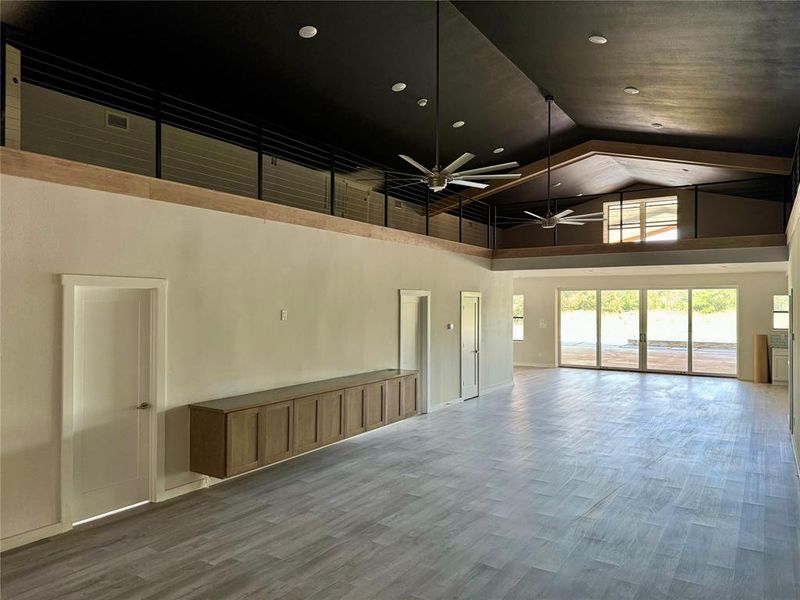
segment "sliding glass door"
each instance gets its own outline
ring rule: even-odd
[[[597,366],[597,290],[565,290],[560,292],[560,364],[574,366]]]
[[[600,344],[601,349],[600,358],[602,367],[613,368],[632,369],[636,370],[640,368],[640,289],[632,290],[600,290],[601,305]]]
[[[559,291],[559,365],[568,366],[733,376],[737,375],[737,290],[733,288],[675,288],[670,289],[564,290]]]
[[[651,289],[646,291],[647,301],[646,328],[646,368],[650,370],[679,372],[689,372],[689,289]]]

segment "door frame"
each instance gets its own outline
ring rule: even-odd
[[[482,344],[482,293],[478,291],[462,291],[460,292],[459,313],[459,399],[464,401],[463,382],[463,322],[462,318],[463,314],[463,299],[470,297],[478,299],[478,321],[477,325],[478,349],[478,368],[476,373],[478,382],[476,398],[480,396],[481,386],[481,362],[480,351]]]
[[[431,306],[431,290],[419,290],[399,289],[398,321],[398,368],[400,368],[400,358],[402,354],[403,341],[402,314],[403,297],[415,297],[420,299],[422,326],[421,330],[422,338],[422,355],[421,359],[422,369],[420,375],[420,390],[421,396],[420,409],[422,413],[430,413],[430,378],[431,346],[430,324]]]
[[[75,418],[75,399],[74,394],[76,361],[75,342],[75,311],[77,291],[81,288],[94,287],[150,290],[151,362],[151,403],[154,409],[149,411],[149,502],[155,502],[166,499],[165,484],[165,420],[166,398],[166,369],[167,279],[62,274],[61,279],[63,290],[62,356],[62,413],[60,505],[61,531],[67,531],[73,527],[73,496],[74,454],[73,441]]]

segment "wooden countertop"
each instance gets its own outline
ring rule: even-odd
[[[224,413],[256,407],[293,399],[360,386],[405,376],[417,374],[417,371],[411,370],[387,369],[295,385],[231,397],[190,404],[190,409],[198,409]]]

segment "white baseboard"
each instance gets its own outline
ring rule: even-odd
[[[59,522],[53,524],[7,537],[0,540],[0,551],[4,552],[11,549],[28,544],[63,533],[70,528]]]
[[[797,451],[795,434],[792,434],[790,438],[794,456],[796,469],[798,477],[800,477],[800,460],[798,460],[798,456]]]
[[[557,365],[554,363],[529,363],[515,362],[514,365],[516,367],[526,367],[547,368],[555,368]]]
[[[445,402],[443,403],[439,403],[430,407],[429,408],[428,413],[436,412],[443,409],[459,403],[463,402],[463,399],[459,397]]]
[[[209,476],[202,476],[200,479],[184,484],[166,490],[158,496],[157,502],[162,502],[181,495],[209,487]]]

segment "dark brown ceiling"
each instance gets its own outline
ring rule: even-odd
[[[554,152],[592,138],[789,155],[800,120],[800,2],[464,2],[442,3],[442,161],[448,161],[466,150],[478,155],[471,167],[502,160],[532,161],[545,155],[546,109],[542,89],[555,94]],[[407,153],[427,164],[433,164],[433,109],[416,107],[417,97],[434,98],[434,2],[35,2],[2,2],[2,21],[30,32],[48,47],[67,56],[227,112],[253,115],[385,163],[398,165],[396,154]],[[306,24],[316,25],[320,34],[312,40],[299,39],[297,29]],[[605,46],[590,45],[587,36],[600,31],[610,39]],[[614,178],[614,164],[611,171],[592,176],[598,185]],[[409,84],[405,93],[389,91],[395,80]],[[623,94],[626,84],[640,88],[638,97]],[[468,125],[456,131],[448,125],[459,118]],[[661,121],[666,127],[656,132],[649,123]],[[507,148],[499,157],[490,151],[498,145]]]

